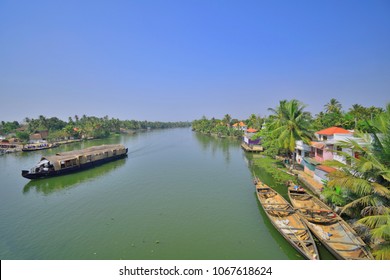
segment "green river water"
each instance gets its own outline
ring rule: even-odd
[[[150,131],[131,135],[122,135],[103,140],[95,140],[64,145],[55,149],[26,153],[8,154],[0,157],[0,259],[138,259],[142,260],[151,259],[271,259],[303,259],[271,225],[257,200],[252,179],[252,155],[244,153],[238,142],[201,135],[187,128]],[[30,168],[38,161],[41,155],[49,155],[58,151],[78,149],[106,143],[122,143],[129,149],[128,158],[85,171],[60,177],[30,181],[21,176],[21,170]],[[257,167],[256,174],[268,184],[274,184],[271,177]],[[332,259],[328,252],[319,245],[321,258]],[[276,186],[277,190],[286,195],[285,187]]]

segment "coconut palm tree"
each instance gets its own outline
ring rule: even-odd
[[[226,114],[223,119],[224,124],[227,124],[225,125],[230,126],[231,119],[232,119],[230,115],[228,114]]]
[[[324,106],[326,111],[326,113],[340,113],[342,108],[342,106],[340,102],[337,99],[333,98],[331,99],[330,99],[329,103],[328,103]]]
[[[374,254],[377,259],[388,260],[390,259],[390,209],[385,207],[381,207],[380,211],[372,214],[374,215],[367,216],[359,220],[359,223],[364,225],[372,229],[371,231],[371,235],[373,239],[377,240],[377,241],[374,247]]]
[[[345,141],[340,143],[341,147],[348,148],[360,156],[355,157],[343,152],[338,152],[346,157],[352,164],[340,166],[338,171],[329,174],[329,181],[327,185],[331,187],[341,186],[347,196],[348,202],[342,207],[342,212],[346,213],[353,217],[358,218],[358,223],[368,226],[371,230],[371,235],[374,243],[377,244],[373,253],[376,258],[381,259],[390,259],[390,236],[389,225],[390,220],[389,216],[390,210],[390,104],[388,104],[385,112],[380,115],[373,123],[373,134],[360,134],[361,142],[354,140]]]
[[[267,128],[271,132],[274,139],[278,139],[277,144],[279,148],[287,150],[290,155],[293,154],[293,169],[294,167],[294,160],[295,142],[298,140],[303,140],[306,144],[310,141],[312,134],[309,130],[310,124],[308,120],[308,115],[304,110],[305,106],[299,101],[294,99],[289,101],[285,100],[280,101],[279,106],[275,109],[269,108],[269,110],[274,113],[271,117],[271,121]]]

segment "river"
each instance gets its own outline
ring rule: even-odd
[[[251,155],[245,154],[238,142],[201,135],[193,132],[188,128],[180,128],[142,132],[134,135],[122,135],[102,140],[95,140],[64,145],[54,149],[27,153],[8,154],[0,157],[0,259],[114,259],[184,259],[188,260],[197,259],[272,259],[303,259],[271,225],[257,200],[252,179]],[[29,181],[21,176],[21,170],[30,168],[38,161],[41,155],[49,155],[58,151],[78,149],[104,143],[122,143],[129,149],[128,157],[93,169],[69,175],[46,179]],[[274,181],[260,170],[256,170],[257,174],[270,185]],[[321,257],[327,259],[333,258],[324,249],[320,248]]]

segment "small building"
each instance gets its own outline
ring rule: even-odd
[[[237,130],[246,131],[247,131],[247,127],[246,124],[241,121],[242,122],[240,122],[233,124],[233,128]]]
[[[40,133],[33,133],[35,134],[31,134],[29,137],[29,142],[32,143],[39,143],[43,141],[42,137]]]
[[[339,127],[329,127],[331,128],[324,129],[315,133],[317,141],[311,142],[311,152],[315,160],[319,162],[322,162],[326,160],[334,160],[334,145],[339,141],[348,137],[352,137],[353,133],[352,132]]]
[[[301,140],[297,140],[296,143],[295,150],[296,152],[295,159],[298,164],[304,165],[303,158],[307,157],[307,158],[311,156],[312,155],[311,151],[312,151],[310,146],[306,144]]]
[[[243,137],[244,144],[245,143],[250,146],[251,145],[259,145],[261,141],[261,139],[260,137],[253,139],[255,138],[253,138],[257,131],[256,129],[250,128],[249,127]]]
[[[41,130],[43,131],[38,131],[35,133],[30,135],[29,139],[29,143],[44,143],[48,137],[48,130]]]
[[[248,128],[243,137],[243,142],[241,143],[241,147],[246,151],[249,152],[261,152],[263,151],[263,147],[261,145],[261,139],[260,137],[254,138],[255,134],[257,131],[256,129],[250,128]]]
[[[328,174],[332,172],[336,171],[336,169],[332,167],[323,165],[317,165],[315,169],[313,178],[318,182],[323,184],[324,182],[328,181]]]
[[[49,130],[42,130],[37,132],[42,136],[40,137],[44,140],[47,140],[49,132],[47,131]]]

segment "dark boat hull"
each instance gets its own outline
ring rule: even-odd
[[[99,166],[106,163],[127,157],[127,153],[103,159],[92,162],[87,163],[74,167],[64,169],[56,171],[52,171],[35,173],[31,173],[27,170],[22,170],[22,175],[24,178],[31,179],[39,179],[52,177],[64,175],[78,172]]]

